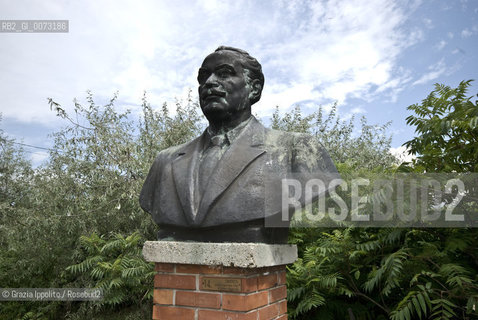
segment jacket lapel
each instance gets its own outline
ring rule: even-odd
[[[210,178],[203,196],[199,205],[199,209],[193,225],[200,225],[206,216],[212,203],[232,184],[248,165],[264,153],[266,151],[262,148],[264,140],[265,129],[254,117],[242,131],[238,137],[234,140],[219,162],[213,174]]]
[[[195,193],[198,191],[197,178],[197,174],[199,157],[204,143],[204,134],[197,139],[188,144],[185,149],[178,152],[177,157],[172,164],[172,172],[176,191],[186,218],[189,224],[194,224],[194,219],[195,221],[198,205],[198,197]]]

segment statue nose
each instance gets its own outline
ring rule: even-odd
[[[217,76],[213,73],[206,79],[205,84],[208,86],[213,86],[218,84],[218,80]]]

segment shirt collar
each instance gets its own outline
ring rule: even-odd
[[[250,122],[253,117],[252,114],[248,119],[242,122],[222,135],[226,136],[225,137],[226,144],[230,144],[234,142],[234,141],[240,134],[245,126]],[[209,147],[211,138],[214,136],[211,132],[209,126],[206,130],[206,134],[207,140],[206,147]]]

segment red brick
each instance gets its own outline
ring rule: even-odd
[[[199,310],[198,316],[198,320],[256,320],[257,318],[257,311],[247,312],[249,313],[231,312],[222,311],[204,310]]]
[[[279,302],[279,313],[280,315],[288,313],[287,312],[287,300],[283,300]]]
[[[174,291],[172,290],[158,289],[154,289],[153,298],[153,303],[155,304],[172,305],[173,303],[173,299]]]
[[[222,304],[224,310],[243,311],[249,311],[265,305],[268,303],[268,292],[264,291],[265,292],[254,293],[245,295],[223,294],[223,299]]]
[[[154,284],[155,287],[163,288],[182,289],[189,289],[196,290],[196,276],[182,275],[160,274],[155,275]]]
[[[288,320],[288,317],[286,313],[285,315],[283,315],[276,319],[277,320]]]
[[[267,275],[262,275],[258,277],[258,290],[261,290],[271,288],[276,286],[278,282],[278,280],[277,273],[275,272]]]
[[[191,309],[179,307],[170,307],[154,305],[153,308],[153,319],[164,320],[174,319],[187,320],[195,320],[195,313],[194,309]]]
[[[268,320],[275,319],[279,314],[279,304],[275,304],[264,307],[258,310],[259,314],[258,320]]]
[[[286,273],[285,271],[281,271],[281,273],[280,271],[278,275],[279,279],[279,284],[281,285],[286,284]]]
[[[174,272],[174,264],[166,263],[155,263],[155,271],[162,272],[167,272],[171,273]]]
[[[285,285],[274,288],[269,291],[270,293],[270,303],[280,300],[285,299],[287,296],[287,289]]]
[[[220,294],[216,293],[190,292],[192,291],[177,291],[176,294],[175,305],[189,306],[193,307],[214,308],[220,308],[221,303]]]
[[[176,267],[176,273],[201,274],[221,274],[222,272],[222,268],[213,266],[201,265],[178,264]]]
[[[255,277],[242,278],[242,292],[245,293],[253,292],[258,290],[258,277],[257,277],[253,276]]]

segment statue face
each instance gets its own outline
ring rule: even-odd
[[[250,95],[251,89],[246,77],[244,68],[241,65],[239,56],[233,52],[225,51],[218,51],[207,56],[198,72],[199,94],[200,105],[203,112],[206,117],[210,122],[223,121],[229,121],[250,116]]]

